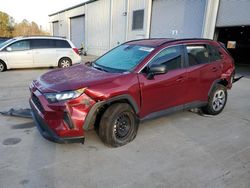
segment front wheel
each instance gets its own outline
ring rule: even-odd
[[[61,68],[66,68],[71,66],[72,64],[72,63],[71,59],[67,58],[62,58],[59,60],[58,67]]]
[[[136,136],[139,122],[133,110],[129,104],[123,103],[116,103],[112,105],[111,105],[104,113],[101,119],[99,129],[99,135],[101,139],[105,144],[113,147],[117,147],[122,146],[133,140]]]
[[[5,63],[4,63],[0,61],[0,72],[2,72],[6,70],[6,66]]]
[[[209,97],[207,106],[206,106],[202,108],[203,112],[204,112],[211,115],[216,115],[220,113],[224,108],[226,104],[227,100],[227,90],[223,85],[217,84],[213,89]]]

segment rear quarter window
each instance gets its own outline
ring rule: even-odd
[[[71,48],[70,43],[69,45],[68,41],[64,40],[55,40],[55,47],[58,48]]]
[[[208,45],[209,51],[210,60],[213,61],[217,61],[222,59],[221,56],[220,52],[219,51],[219,47]]]

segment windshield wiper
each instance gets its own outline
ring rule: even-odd
[[[101,67],[96,65],[93,61],[91,65],[96,69],[106,72],[108,72],[108,71]]]

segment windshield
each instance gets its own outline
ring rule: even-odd
[[[9,43],[16,40],[17,39],[11,38],[13,39],[10,39],[0,44],[0,49]]]
[[[94,62],[94,64],[105,71],[112,72],[123,72],[130,71],[137,65],[150,53],[155,49],[151,47],[150,47],[135,45],[131,45],[126,44],[119,46],[98,59]]]

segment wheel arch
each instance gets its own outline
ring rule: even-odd
[[[71,63],[72,66],[72,62],[73,62],[71,58],[67,56],[61,56],[63,57],[59,57],[58,60],[58,67],[60,62],[62,59],[69,59]]]
[[[227,80],[225,79],[218,79],[214,81],[211,86],[208,93],[208,97],[209,97],[212,91],[215,86],[215,85],[219,84],[225,86],[223,87],[227,87],[229,84]]]
[[[125,103],[129,104],[136,114],[140,113],[139,112],[139,108],[133,97],[127,94],[123,94],[125,95],[121,95],[113,97],[105,101],[101,101],[96,103],[91,109],[87,115],[87,116],[84,122],[83,128],[84,130],[88,130],[92,124],[95,124],[98,119],[98,115],[100,115],[101,116],[106,109],[110,106],[115,103]]]
[[[8,68],[6,62],[4,60],[0,59],[0,62],[4,64],[5,68],[6,71]]]

